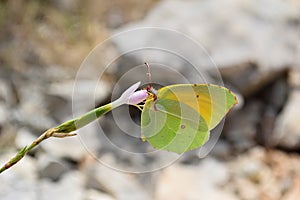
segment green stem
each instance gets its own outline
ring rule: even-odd
[[[60,138],[77,135],[73,133],[72,132],[81,128],[85,126],[98,118],[103,115],[112,110],[112,104],[110,103],[105,105],[88,112],[85,114],[79,117],[65,122],[60,125],[53,128],[51,128],[46,131],[35,140],[28,146],[26,146],[19,151],[16,155],[3,165],[0,169],[0,174],[14,165],[18,162],[32,149],[37,146],[43,141],[51,137],[60,137]]]

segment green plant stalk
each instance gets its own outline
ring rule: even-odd
[[[43,141],[51,137],[57,137],[62,138],[77,135],[73,132],[85,126],[113,109],[112,104],[110,103],[90,111],[79,117],[65,122],[60,125],[53,128],[51,128],[46,131],[35,140],[28,146],[26,146],[19,151],[16,155],[3,165],[0,169],[0,174],[14,165],[18,162],[32,149],[37,146]]]

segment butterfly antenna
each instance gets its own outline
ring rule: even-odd
[[[151,88],[153,86],[151,85],[152,81],[151,72],[150,71],[150,67],[148,63],[147,62],[143,63],[146,65],[147,69],[147,74],[149,81],[149,85],[147,87],[148,92]]]

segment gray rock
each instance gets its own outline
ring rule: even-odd
[[[142,21],[128,25],[118,31],[122,31],[142,27],[159,27],[171,29],[187,34],[207,48],[216,64],[220,66],[226,66],[251,60],[257,62],[259,66],[263,66],[265,69],[282,67],[287,64],[300,64],[300,59],[295,55],[299,55],[300,48],[298,44],[300,40],[298,36],[299,29],[298,22],[299,24],[300,5],[294,1],[267,0],[255,1],[232,1],[228,0],[216,1],[180,1],[166,0],[157,4]],[[129,37],[125,37],[116,41],[117,46],[123,53],[130,49],[145,47],[153,47],[158,46],[173,50],[186,58],[190,61],[200,60],[205,57],[194,48],[189,43],[185,44],[168,32],[165,36],[163,32],[144,31],[142,35],[133,34]],[[154,60],[160,63],[168,63],[172,66],[180,64],[177,59],[169,59],[173,57],[163,52],[156,51],[156,54],[150,54],[146,51],[138,53],[130,53],[138,60],[144,60],[148,58],[159,57]],[[202,64],[208,63],[204,59]]]
[[[6,122],[8,117],[7,118],[8,113],[8,109],[6,105],[4,103],[0,103],[0,127]]]
[[[65,112],[70,113],[70,109],[73,108],[73,116],[78,116],[92,109],[96,106],[98,102],[102,102],[106,98],[107,98],[111,90],[111,84],[105,81],[96,82],[99,80],[87,79],[78,79],[74,80],[69,80],[57,82],[51,84],[47,93],[50,97],[57,98],[61,98],[61,105],[57,105],[53,104],[49,106],[58,112],[58,116],[62,115],[65,120],[70,119],[71,115],[67,116],[63,113]],[[63,108],[64,105],[67,105],[68,110]],[[56,105],[59,108],[55,108]]]
[[[76,74],[76,72],[74,69],[70,69],[59,65],[52,65],[44,69],[43,70],[43,76],[44,76],[46,80],[48,80],[52,83],[57,82],[55,83],[60,83],[61,81],[65,81],[74,78]]]
[[[165,0],[158,3],[147,15],[143,20],[126,25],[117,30],[118,35],[111,38],[119,52],[119,64],[115,66],[114,72],[120,79],[120,85],[126,85],[131,81],[146,80],[144,62],[149,62],[152,67],[152,74],[153,82],[163,85],[178,83],[210,83],[223,84],[219,71],[224,78],[226,83],[228,82],[243,95],[248,96],[252,95],[284,74],[286,66],[299,66],[300,62],[299,56],[300,50],[298,43],[300,43],[299,33],[300,5],[294,1],[266,0],[251,2],[223,0],[204,1],[190,0],[192,1]],[[270,6],[260,6],[265,4]]]
[[[262,102],[258,101],[249,101],[242,110],[237,110],[233,115],[229,115],[227,119],[229,123],[228,122],[224,128],[224,135],[228,141],[232,144],[231,147],[232,148],[239,151],[243,151],[252,147],[256,145],[256,134],[257,126],[259,123],[261,119],[261,114],[260,112],[263,107],[263,106]]]
[[[65,173],[69,170],[69,166],[67,164],[60,160],[45,154],[42,154],[38,156],[38,161],[37,163],[40,177],[42,178],[46,178],[52,181],[58,181],[63,175]]]
[[[135,200],[144,199],[151,199],[150,197],[137,181],[134,175],[122,173],[99,163],[96,164],[87,166],[86,170],[87,180],[87,184],[89,188],[98,189],[96,190],[104,191],[117,199],[123,200],[124,199],[131,199]]]
[[[209,82],[213,83],[215,81],[204,71],[208,68],[217,74],[217,69],[205,50],[199,45],[189,38],[177,32],[161,29],[148,28],[144,29],[135,29],[127,32],[123,32],[112,39],[115,43],[119,51],[120,57],[119,64],[115,66],[115,73],[119,78],[119,85],[127,85],[129,81],[136,82],[143,79],[147,84],[148,80],[146,75],[147,70],[143,62],[148,62],[150,65],[152,77],[152,81],[160,85],[167,85],[173,83],[205,83]],[[193,49],[193,53],[189,54],[189,49]],[[221,78],[218,76],[217,82]]]
[[[116,198],[113,198],[113,197],[109,195],[93,189],[90,189],[86,191],[85,198],[83,199],[90,200],[113,200]]]
[[[54,1],[50,1],[48,2],[52,4],[60,9],[68,12],[77,10],[79,5],[80,5],[78,0],[52,0]]]
[[[176,163],[162,171],[162,172],[157,181],[156,190],[154,195],[155,199],[172,199],[176,200],[183,199],[220,199],[233,200],[238,199],[232,192],[224,190],[221,186],[224,184],[226,184],[229,178],[228,174],[228,170],[225,165],[215,160],[210,158],[206,158],[197,166],[185,166],[177,164]]]
[[[221,140],[223,139],[219,140],[212,150],[210,155],[211,155],[218,158],[223,160],[227,160],[231,155],[231,149],[232,151],[230,144],[225,140]]]
[[[39,82],[35,82],[27,83],[21,82],[17,84],[23,85],[18,88],[18,92],[20,101],[20,105],[17,108],[13,114],[13,117],[20,123],[28,127],[32,127],[32,128],[37,130],[42,131],[46,130],[55,125],[54,120],[49,116],[50,112],[46,107],[46,101],[43,94],[45,89]]]
[[[290,70],[288,74],[288,82],[291,87],[295,88],[299,88],[300,86],[300,66],[296,67]]]
[[[267,69],[253,62],[245,62],[247,63],[242,63],[235,65],[220,68],[220,72],[224,80],[229,83],[233,88],[241,93],[246,98],[252,95],[259,93],[261,89],[275,82],[286,75],[287,69],[284,67],[276,69]]]
[[[0,75],[0,102],[4,103],[8,106],[13,106],[15,105],[17,100],[15,95],[13,86],[11,82],[11,80],[7,80],[8,77],[1,77]],[[12,72],[4,72],[0,71],[1,75],[6,75],[6,73],[14,73]]]
[[[0,127],[3,126],[4,123],[8,122],[11,118],[9,111],[10,107],[14,105],[15,101],[14,94],[13,96],[12,88],[10,87],[8,82],[0,77]],[[1,70],[0,72],[1,74]]]
[[[299,150],[300,148],[300,129],[299,125],[300,119],[299,115],[300,111],[300,91],[298,90],[294,90],[289,96],[289,98],[282,112],[278,118],[276,119],[276,123],[274,133],[275,140],[278,144],[278,145],[287,149],[294,150]]]
[[[266,88],[261,92],[262,96],[261,97],[261,101],[265,104],[259,112],[261,113],[261,119],[258,125],[259,125],[257,131],[258,132],[257,137],[258,141],[264,145],[268,147],[275,146],[273,139],[273,131],[276,123],[276,119],[278,116],[283,107],[285,106],[287,99],[289,91],[289,87],[287,83],[286,79],[280,78],[275,82],[273,83],[271,87],[270,86]]]
[[[53,182],[47,179],[43,179],[39,182],[38,189],[37,198],[41,200],[55,199],[60,200],[70,199],[75,200],[82,200],[84,197],[84,178],[82,174],[80,172],[76,171],[69,171],[69,172],[65,174],[59,182]]]
[[[294,197],[299,191],[294,188],[299,186],[298,182],[300,173],[299,168],[299,155],[295,154],[287,154],[281,151],[270,150],[266,151],[262,148],[255,147],[243,154],[241,154],[233,160],[226,164],[231,178],[225,186],[229,191],[234,191],[239,199],[289,199],[288,196]]]
[[[298,123],[300,119],[298,116],[300,109],[299,103],[300,97],[300,92],[299,88],[300,84],[300,68],[294,68],[289,70],[288,74],[289,94],[288,98],[282,110],[276,120],[274,129],[273,134],[274,145],[277,145],[286,149],[293,150],[300,150],[300,130],[297,123]],[[277,91],[277,93],[282,93],[282,91]]]
[[[35,199],[36,195],[37,174],[37,170],[35,160],[27,156],[23,158],[21,162],[17,164],[8,170],[2,173],[0,177],[0,192],[1,200],[8,200],[19,199],[30,200]],[[15,154],[13,153],[1,154],[0,161],[1,165],[10,159]]]

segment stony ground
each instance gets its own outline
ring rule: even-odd
[[[226,0],[196,1],[165,0],[161,1],[148,0],[141,2],[132,0],[120,1],[62,1],[0,1],[0,164],[4,163],[19,149],[28,144],[45,130],[91,109],[96,105],[102,105],[117,97],[126,87],[139,80],[146,80],[143,66],[131,71],[132,67],[142,65],[145,60],[153,63],[153,78],[156,83],[171,84],[198,80],[190,65],[201,66],[202,81],[219,83],[221,74],[224,84],[238,95],[240,103],[226,118],[224,127],[219,127],[212,133],[211,141],[200,150],[189,152],[180,157],[170,153],[158,152],[151,154],[151,147],[137,138],[140,133],[139,112],[136,108],[121,107],[80,131],[78,136],[64,139],[52,138],[42,143],[13,168],[0,175],[0,195],[2,200],[23,199],[181,199],[232,199],[295,200],[300,196],[300,130],[299,125],[300,101],[300,4],[296,1],[265,0],[255,1]],[[110,35],[139,27],[160,27],[168,29],[140,29],[122,34],[104,42]],[[174,29],[191,37],[205,48],[215,63],[207,58],[205,51],[186,37],[169,29]],[[103,42],[88,58],[81,66],[82,61],[99,42]],[[161,50],[162,48],[177,52],[180,56]],[[136,50],[137,47],[149,47],[153,49]],[[220,129],[222,133],[218,140]]]

